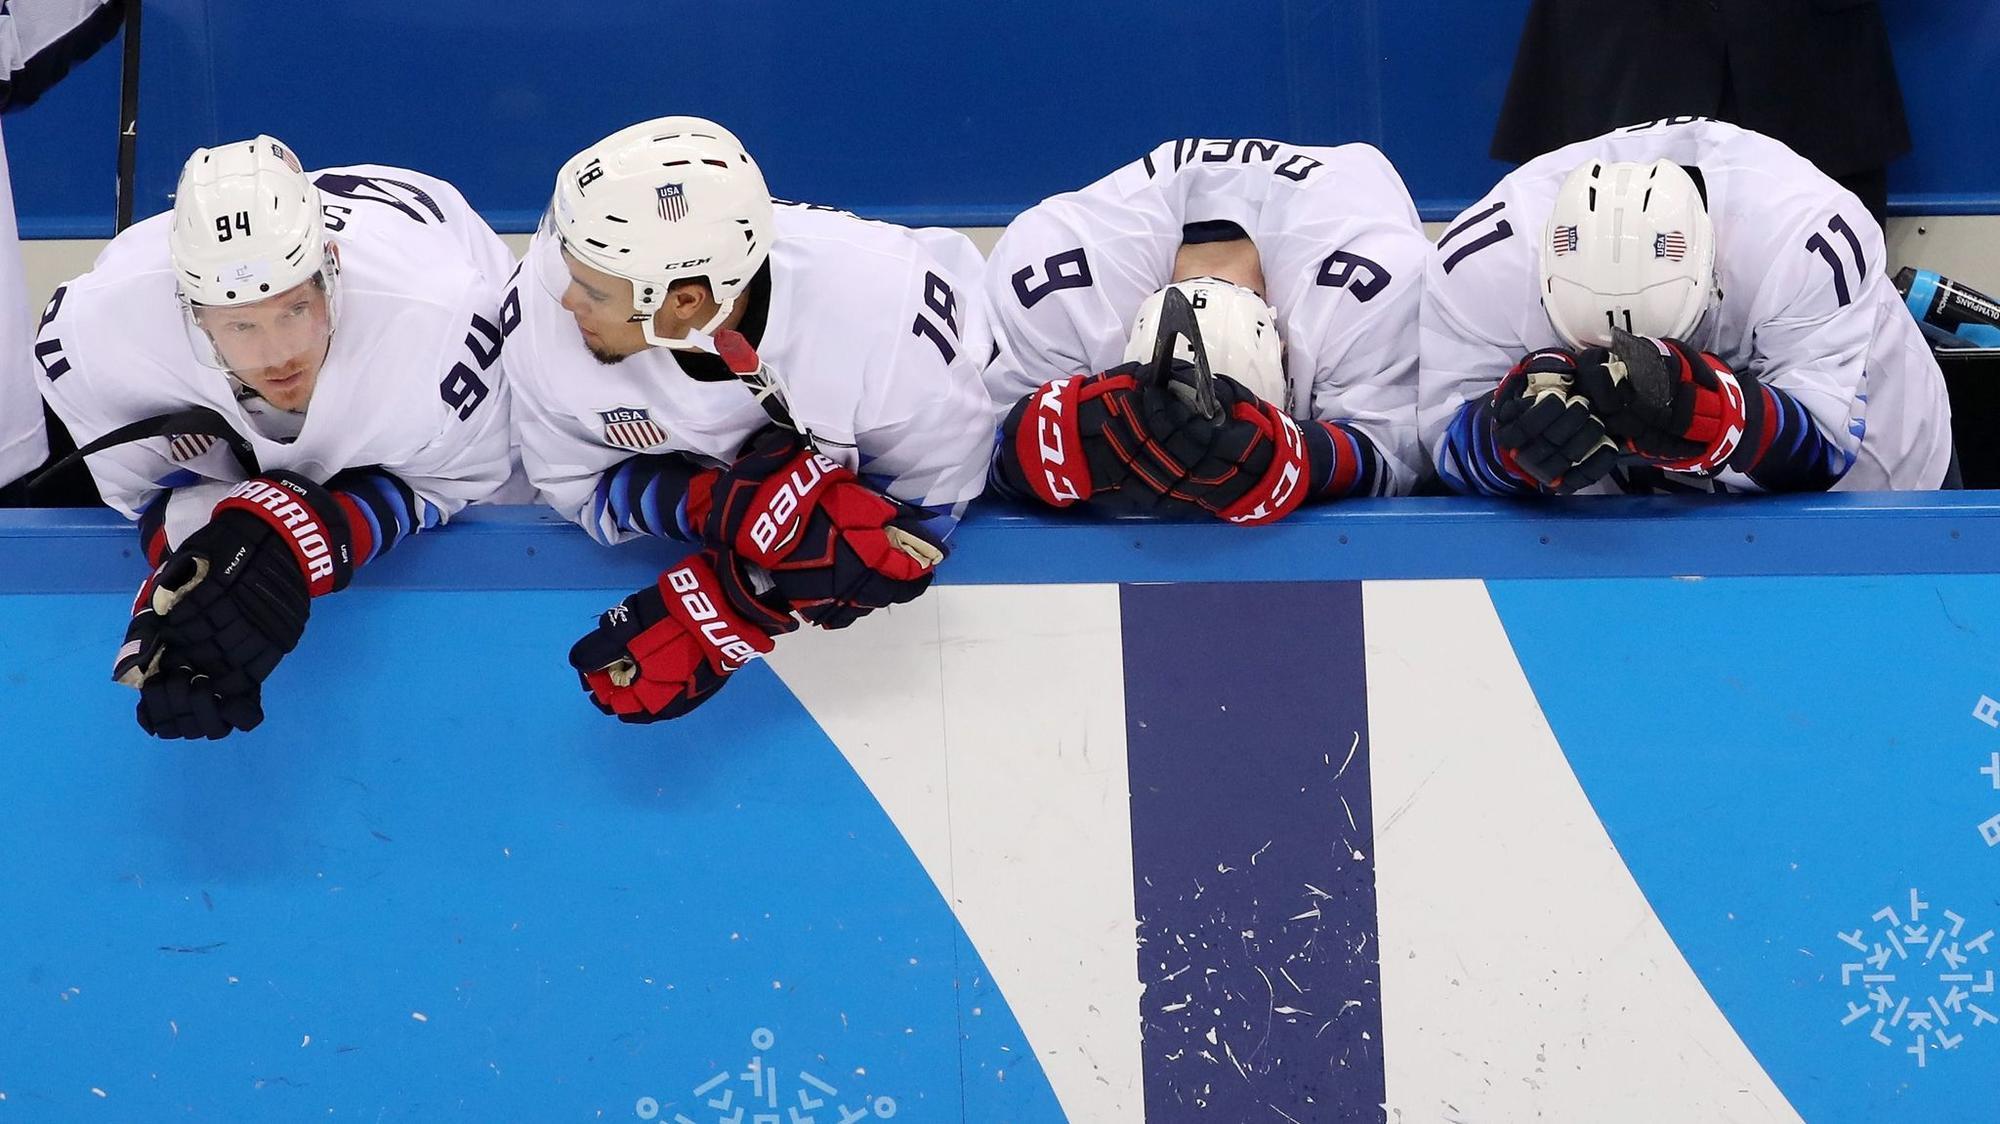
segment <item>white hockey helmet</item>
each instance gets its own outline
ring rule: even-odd
[[[716,123],[694,116],[670,116],[643,122],[618,131],[572,157],[559,172],[543,232],[583,265],[632,282],[632,322],[641,323],[648,344],[682,348],[698,346],[697,341],[659,337],[652,322],[673,283],[704,278],[720,310],[698,331],[708,334],[720,326],[769,254],[774,234],[773,203],[760,169],[735,136]],[[546,279],[558,295],[569,285],[566,268],[562,277]]]
[[[336,311],[337,256],[325,231],[319,192],[290,148],[266,134],[252,139],[194,151],[184,165],[177,186],[168,242],[178,290],[197,355],[210,366],[228,368],[198,316],[200,310],[254,304],[316,279],[326,296],[327,308],[320,347],[330,338]]]
[[[1193,305],[1211,370],[1228,375],[1263,400],[1291,413],[1292,406],[1275,311],[1253,290],[1216,277],[1200,277],[1173,283],[1148,297],[1135,316],[1124,355],[1124,362],[1150,362],[1154,356],[1159,317],[1167,289],[1180,290]],[[1184,339],[1180,342],[1182,357],[1192,362],[1192,350]]]
[[[1714,229],[1699,187],[1684,168],[1664,159],[1652,163],[1587,161],[1571,171],[1557,194],[1540,249],[1543,306],[1556,332],[1572,347],[1608,346],[1612,325],[1643,336],[1685,338],[1700,322],[1716,295]]]

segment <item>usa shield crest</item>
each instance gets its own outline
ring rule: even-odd
[[[605,441],[612,446],[640,453],[667,442],[668,435],[664,428],[651,418],[649,409],[642,407],[619,406],[611,409],[596,411],[604,426]]]
[[[660,216],[670,222],[679,222],[687,216],[688,208],[683,183],[670,183],[657,187],[658,205]]]
[[[217,443],[217,438],[207,434],[167,434],[170,452],[170,458],[176,462],[183,462],[195,459],[205,453]]]

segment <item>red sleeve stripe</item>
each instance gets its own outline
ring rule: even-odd
[[[1747,472],[1754,470],[1774,443],[1782,420],[1782,407],[1775,399],[1770,389],[1759,382],[1758,389],[1764,400],[1757,449]]]
[[[1342,427],[1326,421],[1316,422],[1327,430],[1332,440],[1335,453],[1333,471],[1323,494],[1334,496],[1345,496],[1350,494],[1361,475],[1362,451],[1351,435]]]
[[[150,566],[157,567],[170,551],[165,525],[166,510],[172,496],[171,490],[161,492],[140,511],[137,527],[143,552]]]
[[[374,534],[372,521],[352,496],[345,492],[334,492],[335,499],[348,523],[352,546],[353,564],[357,567],[374,557]]]

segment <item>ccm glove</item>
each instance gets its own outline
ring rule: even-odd
[[[1265,402],[1226,374],[1211,374],[1212,405],[1207,406],[1182,378],[1194,369],[1176,360],[1169,377],[1145,384],[1133,398],[1137,423],[1128,436],[1138,447],[1132,459],[1132,477],[1165,500],[1182,502],[1228,522],[1251,525],[1275,521],[1299,507],[1310,489],[1308,445],[1299,423],[1278,406]],[[1129,432],[1120,428],[1113,437],[1126,440]]]
[[[714,550],[703,550],[662,573],[656,584],[633,594],[603,614],[595,630],[575,642],[568,659],[598,709],[628,723],[650,723],[687,714],[722,688],[732,673],[774,648],[774,637],[797,628],[795,619],[754,592],[742,568]]]
[[[1764,395],[1753,377],[1732,372],[1721,360],[1677,340],[1634,336],[1618,331],[1610,349],[1592,348],[1578,358],[1577,384],[1608,431],[1631,454],[1665,470],[1709,474],[1731,465],[1736,457],[1754,461],[1763,427]]]
[[[1212,375],[1214,400],[1204,404],[1188,384],[1193,367],[1175,360],[1170,377],[1154,379],[1147,364],[1129,363],[1100,374],[1053,381],[1017,402],[1003,424],[998,466],[1002,486],[1016,492],[1030,492],[1051,506],[1064,507],[1083,502],[1102,514],[1213,517],[1244,523],[1268,522],[1294,510],[1308,492],[1306,443],[1296,421],[1223,375]]]
[[[1051,507],[1062,508],[1087,501],[1104,511],[1143,510],[1152,506],[1152,493],[1141,490],[1130,497],[1120,495],[1131,469],[1120,453],[1134,442],[1105,440],[1106,427],[1130,428],[1129,398],[1136,389],[1139,364],[1126,364],[1101,374],[1073,376],[1048,383],[1018,400],[1003,422],[996,469],[1002,489],[1017,495],[1032,495]]]

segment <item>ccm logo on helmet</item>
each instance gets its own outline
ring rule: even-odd
[[[789,543],[800,529],[796,517],[803,501],[826,479],[829,472],[838,470],[839,466],[821,454],[813,453],[801,468],[795,469],[782,480],[750,525],[748,532],[757,551],[768,553]]]
[[[1075,480],[1066,473],[1059,474],[1057,470],[1065,466],[1067,459],[1064,437],[1064,391],[1071,379],[1065,379],[1050,383],[1036,398],[1035,434],[1050,497],[1056,502],[1075,502],[1083,498]]]
[[[670,590],[678,596],[681,607],[705,639],[717,652],[722,662],[719,671],[730,672],[739,669],[760,654],[753,646],[736,634],[731,623],[723,618],[708,595],[701,590],[698,577],[690,567],[683,565],[667,572],[666,581]]]
[[[711,255],[680,262],[668,263],[663,267],[667,270],[680,270],[706,264],[713,260]]]
[[[227,494],[226,499],[239,499],[266,510],[291,535],[294,545],[306,567],[309,581],[314,582],[334,577],[334,565],[330,545],[314,515],[299,502],[292,492],[275,483],[254,479],[240,483]]]

